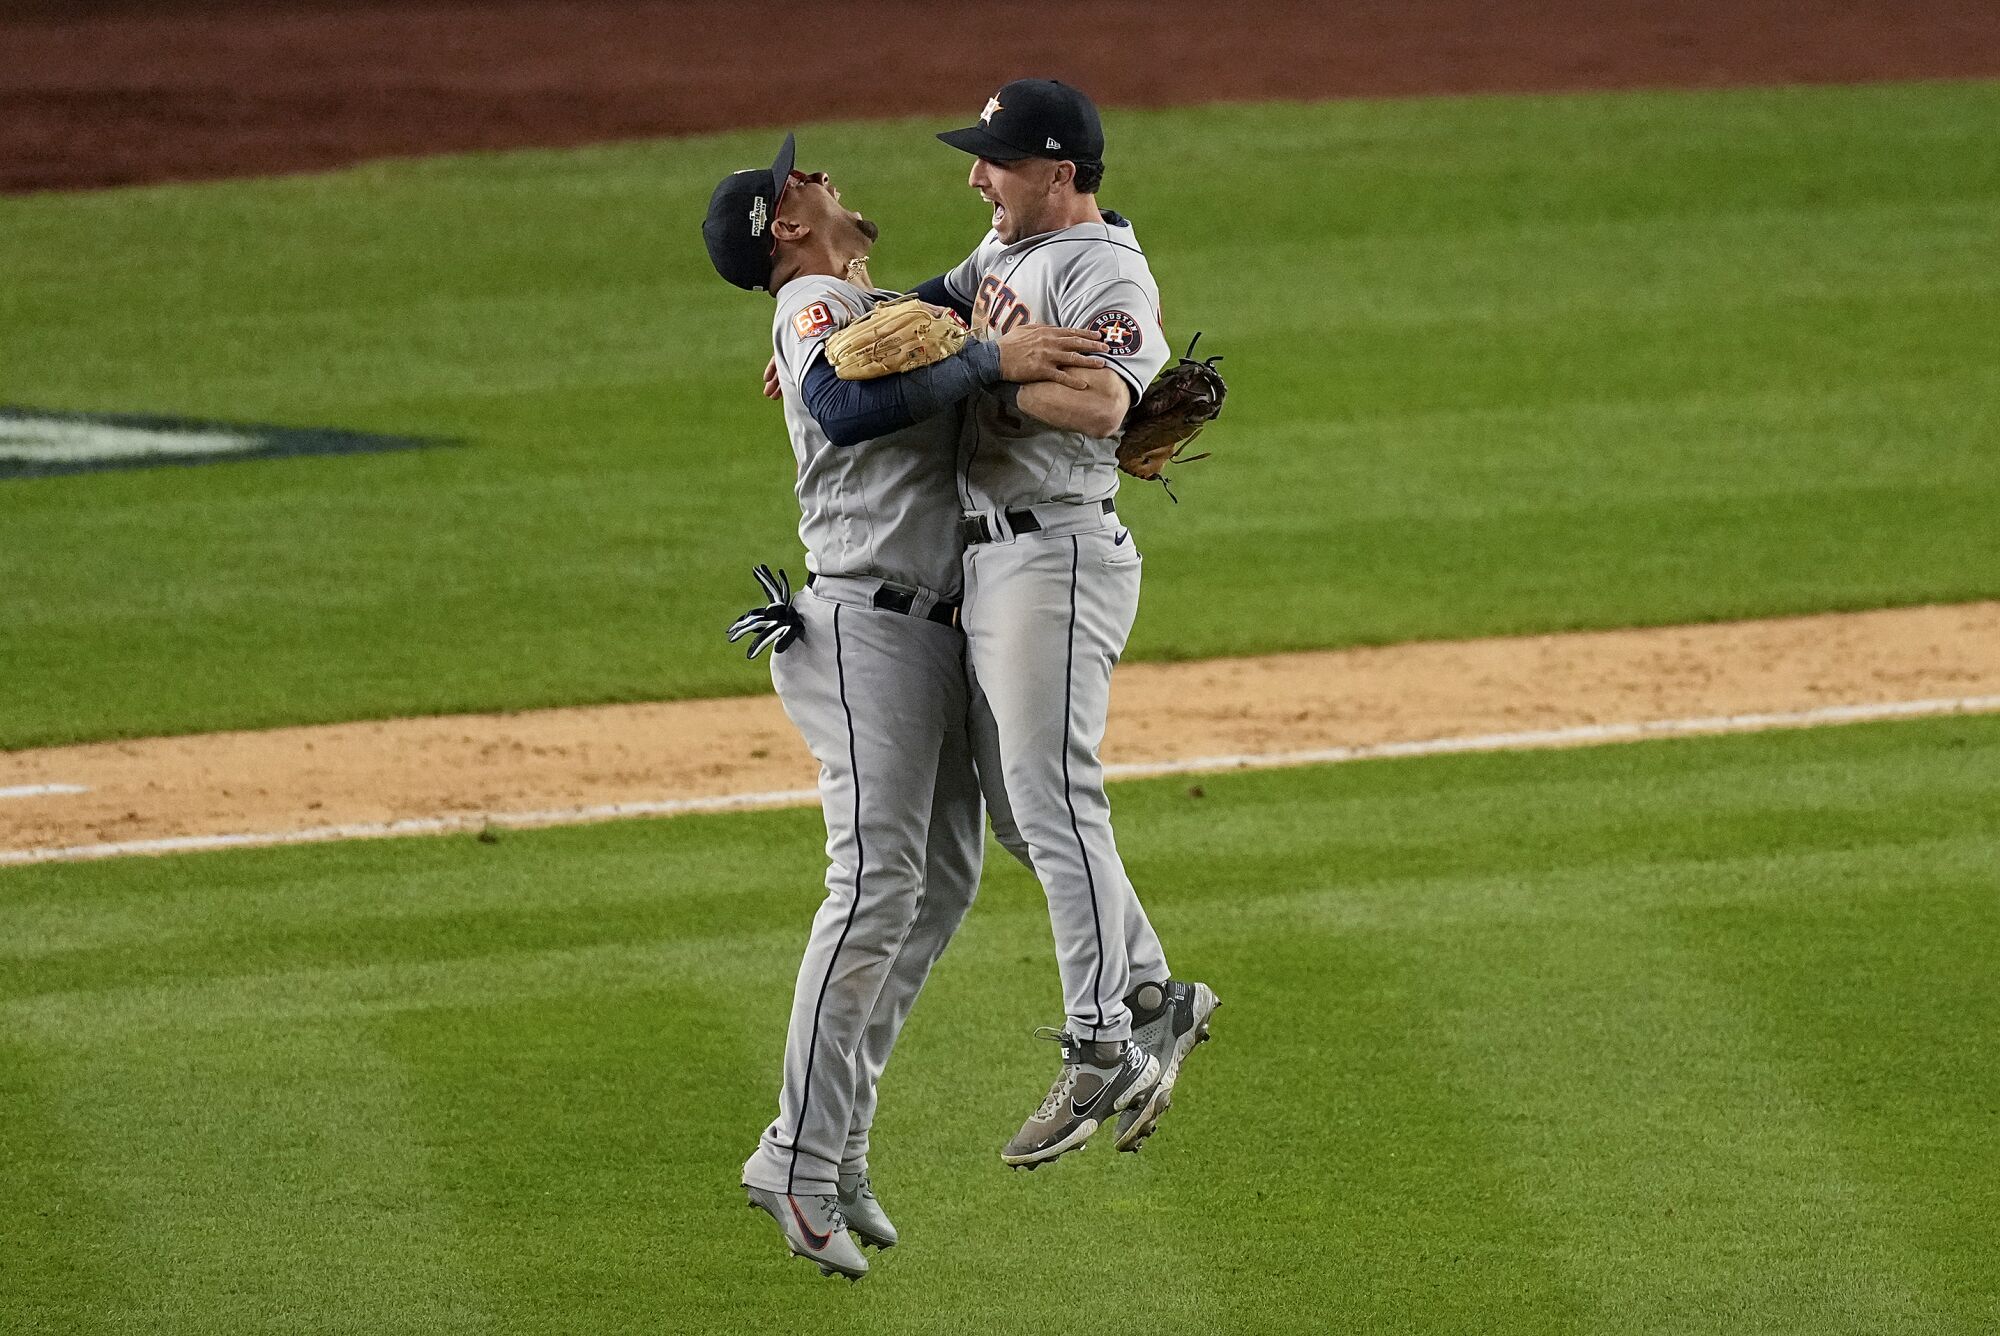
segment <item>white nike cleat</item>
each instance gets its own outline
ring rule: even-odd
[[[862,1245],[883,1249],[895,1246],[898,1241],[898,1232],[877,1199],[869,1179],[864,1175],[843,1175],[839,1182],[839,1207],[847,1222],[847,1227],[860,1241]]]
[[[818,1264],[823,1275],[840,1274],[855,1282],[868,1273],[870,1265],[848,1234],[846,1220],[835,1195],[791,1195],[746,1186],[749,1207],[764,1210],[779,1224],[790,1252]]]
[[[1043,1027],[1036,1037],[1055,1039],[1062,1046],[1063,1068],[1037,1111],[1003,1149],[1001,1159],[1011,1167],[1031,1169],[1083,1145],[1096,1130],[1129,1105],[1141,1100],[1158,1079],[1159,1063],[1138,1044],[1127,1041],[1085,1043],[1066,1032]]]
[[[1161,1116],[1168,1109],[1185,1060],[1195,1047],[1209,1038],[1210,1019],[1221,1002],[1206,984],[1168,981],[1165,985],[1143,985],[1125,1000],[1130,1008],[1147,988],[1160,987],[1165,993],[1155,1012],[1141,1021],[1141,1012],[1134,1008],[1133,1042],[1154,1057],[1161,1065],[1160,1079],[1144,1099],[1136,1101],[1120,1116],[1115,1144],[1119,1151],[1136,1151],[1157,1128]]]

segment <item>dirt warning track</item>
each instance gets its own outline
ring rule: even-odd
[[[859,0],[807,5],[711,0],[361,0],[21,0],[0,7],[0,191],[74,188],[326,169],[376,157],[585,143],[843,119],[922,114],[965,116],[992,87],[1030,72],[1069,80],[1112,106],[1461,93],[1825,83],[2000,76],[2000,7],[1991,0],[1350,0],[1340,5],[1264,0],[1219,7],[1202,0],[1082,7],[1059,0],[1019,0],[1004,7]]]
[[[1118,670],[1105,755],[1115,774],[1138,775],[1514,747],[1582,745],[1662,736],[2000,710],[2000,601],[1971,604],[1682,627],[1434,643],[1186,663],[1125,665]],[[773,697],[418,719],[142,740],[0,754],[0,864],[597,820],[625,816],[812,803],[815,766]]]

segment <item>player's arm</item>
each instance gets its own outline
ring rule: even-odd
[[[1081,391],[1092,375],[1103,374],[1102,339],[1081,331],[1049,327],[1023,327],[994,342],[971,341],[959,353],[926,366],[869,380],[850,381],[839,378],[820,349],[813,349],[799,383],[806,406],[834,446],[850,446],[925,420],[980,390],[1005,382],[1059,385]]]
[[[812,358],[800,383],[804,404],[835,447],[853,446],[925,420],[980,389],[1001,383],[998,345],[973,343],[952,357],[922,368],[863,381],[841,380],[823,355]]]
[[[1165,336],[1159,324],[1155,301],[1142,286],[1128,278],[1099,272],[1080,275],[1073,292],[1064,294],[1057,307],[1065,322],[1099,335],[1106,342],[1102,371],[1090,373],[1086,387],[1075,389],[1053,385],[1024,386],[1017,397],[1018,410],[1058,428],[1100,439],[1116,437],[1122,429],[1125,415],[1166,361]]]
[[[1020,411],[1052,426],[1099,439],[1115,436],[1121,428],[1132,398],[1128,383],[1115,371],[1108,368],[1083,373],[1084,384],[1080,387],[1049,381],[1021,386],[1016,402]]]

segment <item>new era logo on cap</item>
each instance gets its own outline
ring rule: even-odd
[[[1061,144],[1053,138],[1046,139],[1045,148],[1052,150],[1061,150]]]

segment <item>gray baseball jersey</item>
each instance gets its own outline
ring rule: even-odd
[[[992,231],[968,258],[944,277],[949,291],[973,307],[972,329],[978,338],[996,338],[1026,322],[1094,330],[1104,335],[1108,363],[1126,382],[1134,402],[1169,359],[1158,290],[1130,223],[1110,213],[1100,220],[1004,245]],[[960,452],[960,499],[969,511],[1003,510],[1044,503],[1098,502],[1114,496],[1118,485],[1115,441],[1061,430],[1019,412],[1014,405],[1017,387],[1007,386],[973,396]]]
[[[810,275],[789,281],[778,293],[773,338],[787,425],[797,465],[796,493],[801,512],[799,531],[810,570],[822,576],[876,577],[955,600],[961,591],[961,545],[955,489],[956,452],[963,413],[959,406],[901,430],[852,446],[834,447],[805,404],[801,384],[812,361],[823,356],[826,337],[899,293],[865,289],[832,276]]]

